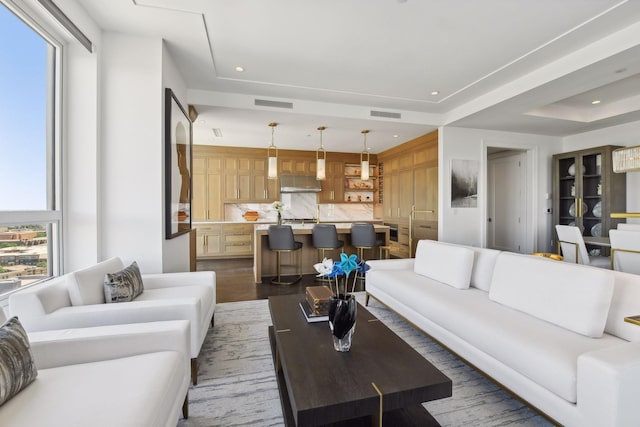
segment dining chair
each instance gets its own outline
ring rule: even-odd
[[[616,226],[618,230],[629,231],[633,231],[637,232],[640,231],[640,224],[632,223],[620,223]]]
[[[555,226],[558,239],[558,250],[561,254],[565,262],[577,263],[596,267],[610,269],[610,258],[602,256],[589,256],[582,234],[579,228],[575,226],[560,225]]]
[[[636,231],[619,230],[610,230],[609,234],[611,245],[611,270],[621,271],[634,274],[640,274],[640,234]]]

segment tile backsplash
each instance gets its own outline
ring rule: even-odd
[[[370,221],[374,219],[373,204],[369,203],[340,203],[338,204],[320,204],[320,220],[324,222],[363,221]],[[283,218],[315,218],[317,211],[317,197],[316,193],[282,193],[281,200],[285,206],[283,214]],[[244,220],[242,215],[248,211],[257,211],[260,216],[259,220],[264,221],[276,221],[277,217],[275,210],[273,210],[270,203],[238,203],[236,204],[225,204],[225,220],[230,221],[240,221]]]

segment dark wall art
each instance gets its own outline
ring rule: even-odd
[[[477,207],[479,166],[479,161],[473,160],[451,159],[451,207],[468,208],[473,208]]]

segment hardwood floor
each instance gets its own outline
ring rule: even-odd
[[[216,271],[216,297],[217,303],[263,299],[267,299],[269,296],[276,295],[304,294],[306,287],[311,286],[323,285],[325,283],[316,281],[314,275],[304,275],[301,281],[293,285],[272,285],[269,277],[264,277],[261,284],[254,283],[253,276],[253,259],[218,259],[214,260],[197,260],[197,271]]]

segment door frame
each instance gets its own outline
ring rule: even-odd
[[[488,154],[489,148],[498,148],[508,150],[515,150],[524,152],[526,172],[525,173],[526,209],[523,246],[521,253],[533,253],[537,251],[536,225],[539,219],[539,208],[536,196],[539,190],[538,185],[538,159],[539,155],[538,151],[538,147],[529,144],[521,145],[507,141],[491,139],[482,139],[481,146],[482,166],[480,172],[480,191],[486,196],[482,198],[483,205],[480,210],[480,227],[481,247],[487,247],[488,237],[488,228],[487,224],[488,216]]]

